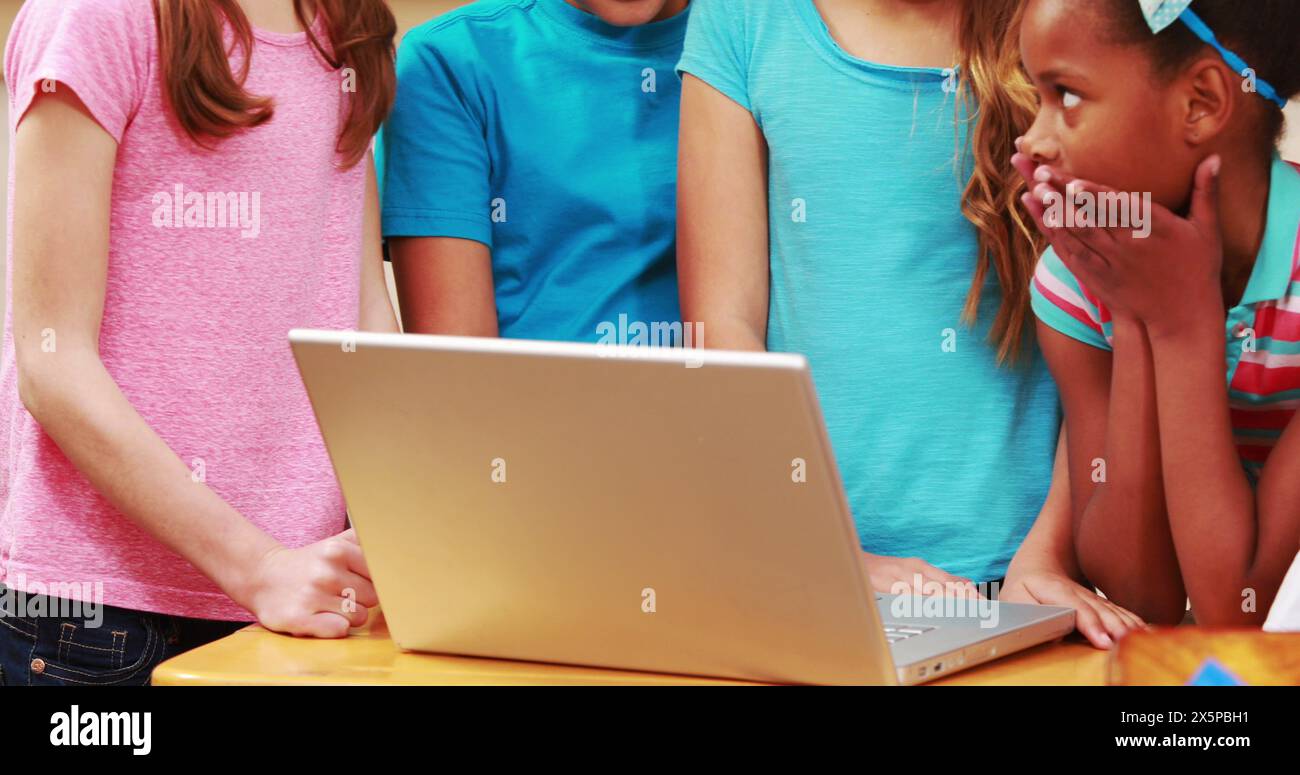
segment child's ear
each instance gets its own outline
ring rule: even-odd
[[[1183,78],[1185,98],[1183,108],[1184,137],[1190,146],[1202,146],[1219,136],[1228,126],[1237,107],[1239,79],[1233,77],[1231,72],[1221,58],[1207,56],[1197,60],[1186,70]]]

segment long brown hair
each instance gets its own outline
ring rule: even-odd
[[[962,74],[958,104],[965,108],[973,124],[969,142],[975,167],[964,191],[962,212],[978,231],[979,256],[962,319],[972,325],[978,316],[983,288],[991,271],[995,274],[1002,292],[1001,303],[992,322],[989,339],[996,344],[999,363],[1015,363],[1031,339],[1030,285],[1038,256],[1045,245],[1019,199],[1028,186],[1010,164],[1015,140],[1031,128],[1038,106],[1036,93],[1022,66],[1017,38],[1025,0],[964,0],[958,36]]]
[[[191,139],[204,146],[247,128],[259,126],[273,117],[273,99],[248,93],[244,87],[253,48],[253,29],[236,0],[153,0],[158,34],[164,95],[180,126]],[[336,146],[345,166],[353,166],[363,158],[371,140],[391,108],[395,91],[394,55],[395,19],[384,0],[294,0],[295,13],[317,51],[336,70],[350,69],[358,88],[347,94],[347,112]],[[244,52],[239,72],[232,72],[223,34],[228,22],[233,33],[233,45]],[[313,19],[327,31],[328,40],[319,41]]]

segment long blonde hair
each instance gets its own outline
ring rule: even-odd
[[[1019,54],[1018,33],[1025,0],[964,0],[958,35],[962,76],[957,101],[973,124],[968,140],[975,167],[964,191],[962,212],[978,231],[979,256],[963,312],[963,322],[973,324],[977,318],[984,285],[991,271],[995,274],[1003,295],[988,337],[996,344],[999,363],[1015,363],[1031,340],[1030,284],[1039,254],[1045,244],[1019,199],[1027,186],[1010,163],[1015,141],[1031,127],[1038,105],[1036,93],[1023,68]]]

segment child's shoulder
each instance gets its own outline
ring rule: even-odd
[[[20,71],[24,65],[33,68],[48,64],[47,59],[53,57],[66,64],[73,63],[83,67],[92,65],[94,57],[88,57],[87,52],[113,55],[119,62],[134,59],[143,67],[156,38],[153,0],[26,0],[15,18],[6,44],[5,65],[7,79],[29,75]]]
[[[137,19],[142,18],[153,19],[154,7],[152,0],[26,0],[20,10],[19,18],[43,18],[50,17],[99,21],[111,19]]]
[[[1096,348],[1109,350],[1111,346],[1111,329],[1109,313],[1100,302],[1074,275],[1050,245],[1039,259],[1030,288],[1032,308],[1039,320],[1063,334]]]
[[[476,0],[476,1],[435,17],[413,28],[402,41],[402,45],[410,45],[422,47],[452,48],[486,38],[514,36],[536,12],[538,0]]]
[[[819,18],[819,12],[811,0],[692,0],[690,7],[692,16],[703,16],[713,18],[725,18],[738,26],[749,27],[756,24],[777,23],[788,25],[799,20],[801,13],[806,11]],[[807,2],[807,8],[799,7],[800,2]]]

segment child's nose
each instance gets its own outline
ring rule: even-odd
[[[1060,158],[1060,148],[1056,140],[1043,128],[1040,113],[1040,120],[1036,120],[1029,130],[1023,137],[1019,147],[1020,152],[1029,156],[1037,164],[1055,164]]]

